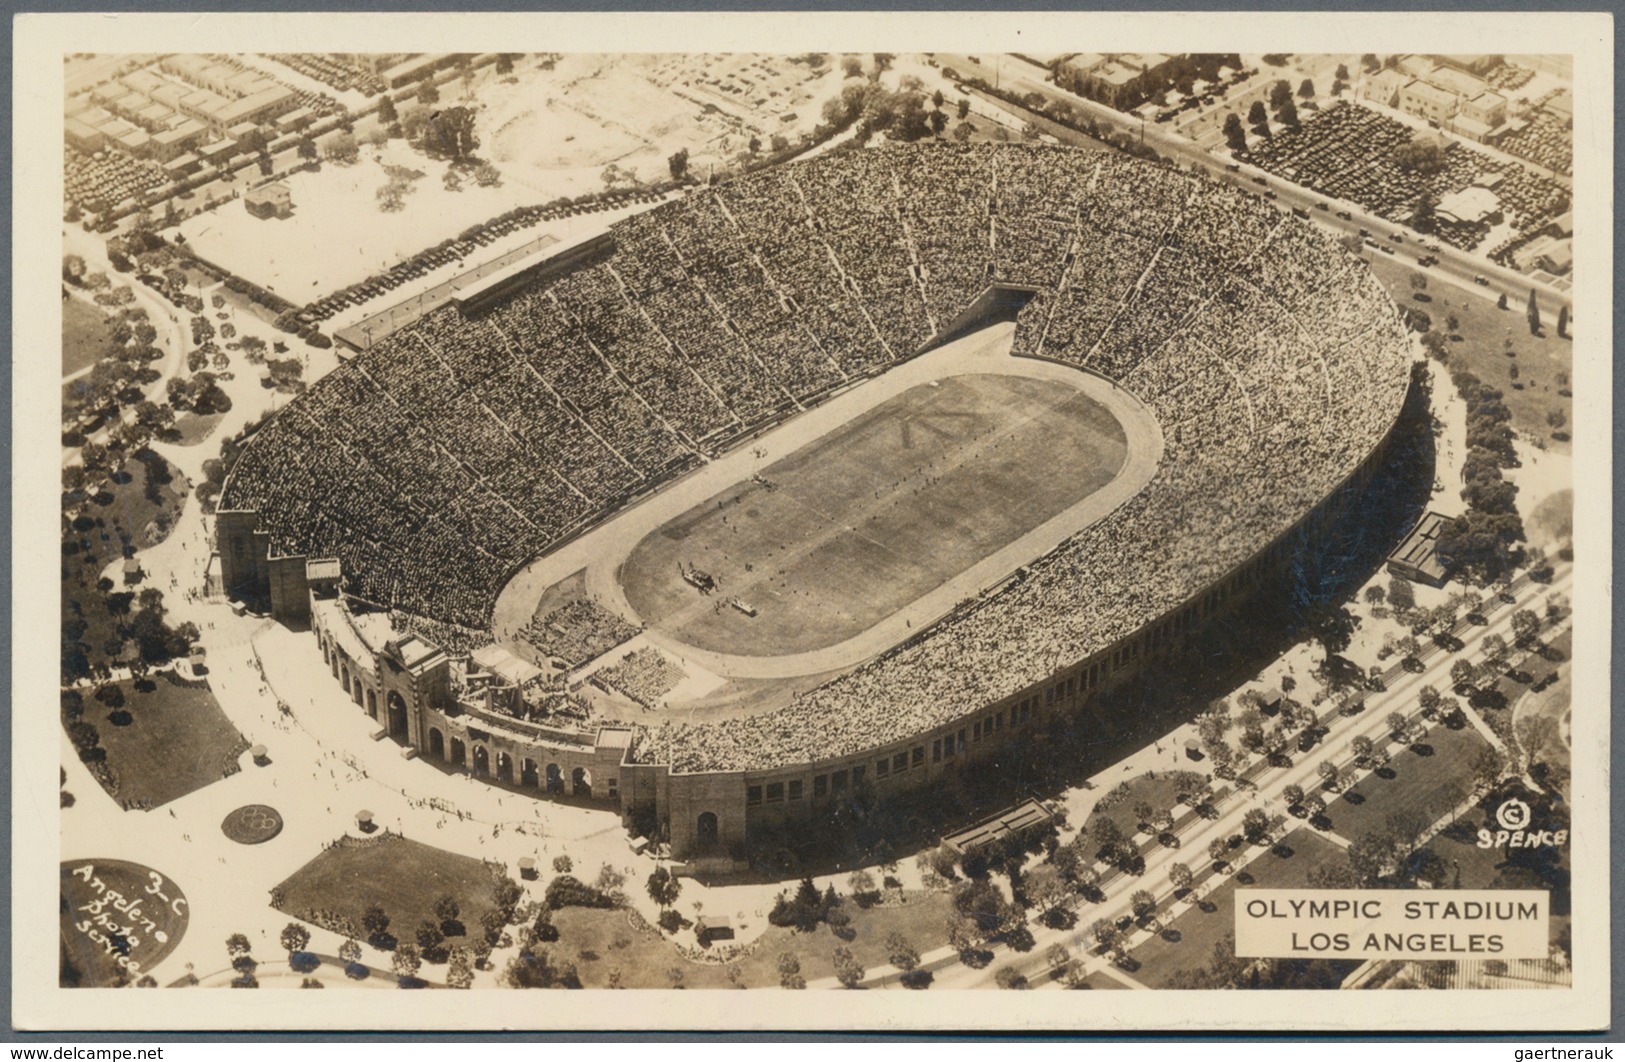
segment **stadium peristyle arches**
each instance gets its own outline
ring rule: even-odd
[[[637,511],[781,426],[806,423],[998,318],[1014,318],[1008,360],[1062,368],[1123,394],[1154,426],[1160,449],[1130,494],[946,613],[788,702],[716,723],[667,720],[530,748],[548,794],[587,789],[667,828],[678,856],[706,844],[735,856],[755,831],[830,807],[862,786],[885,795],[942,783],[965,764],[993,770],[1002,749],[1060,715],[1087,712],[1101,690],[1183,645],[1196,630],[1242,603],[1259,576],[1340,515],[1338,499],[1373,473],[1408,393],[1414,353],[1396,309],[1363,262],[1321,231],[1237,187],[1109,152],[1024,145],[931,145],[843,150],[706,187],[616,224],[612,252],[471,307],[437,309],[331,373],[257,431],[228,474],[216,527],[224,586],[295,622],[310,611],[314,558],[336,559],[349,595],[433,619],[512,632],[529,616],[504,614],[505,586],[537,559],[562,555],[608,520]],[[429,690],[425,663],[412,678],[409,741],[434,717],[457,764],[478,705],[439,715],[451,694]],[[331,653],[348,693],[355,653]],[[475,744],[475,771],[487,770],[489,749]]]

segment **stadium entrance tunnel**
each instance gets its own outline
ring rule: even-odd
[[[1014,324],[1020,312],[1038,293],[1038,289],[1026,286],[1006,284],[993,284],[984,289],[970,305],[946,324],[927,349],[934,349],[990,326],[1002,323]]]

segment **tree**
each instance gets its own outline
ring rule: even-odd
[[[1457,688],[1473,688],[1477,675],[1477,668],[1469,661],[1465,659],[1458,659],[1451,664],[1450,677],[1452,685]]]
[[[1568,338],[1567,328],[1570,315],[1568,305],[1564,304],[1560,308],[1556,327],[1557,335],[1562,338]]]
[[[1490,745],[1485,745],[1475,756],[1471,766],[1475,791],[1490,789],[1499,781],[1505,768],[1505,759],[1500,750]]]
[[[62,264],[62,278],[71,284],[79,285],[85,276],[87,269],[85,260],[82,256],[75,254],[68,254],[63,257]]]
[[[753,134],[748,143],[749,152],[753,155],[759,154],[761,146],[761,139]]]
[[[482,162],[476,168],[474,172],[476,184],[482,187],[500,187],[502,182],[500,171],[489,162]]]
[[[1256,99],[1249,109],[1247,121],[1251,126],[1258,127],[1265,124],[1268,116],[1264,103]]]
[[[957,101],[956,110],[956,115],[959,120],[963,121],[968,117],[970,110],[970,102],[968,98],[961,98]]]
[[[1511,618],[1511,624],[1515,642],[1519,647],[1525,647],[1532,643],[1539,631],[1541,625],[1538,617],[1532,610],[1524,608],[1515,611]]]
[[[1277,111],[1277,117],[1285,126],[1296,129],[1300,124],[1299,117],[1295,103],[1288,97]]]
[[[1228,146],[1234,152],[1244,151],[1246,147],[1245,129],[1241,119],[1236,113],[1230,112],[1226,117],[1223,127],[1223,132]]]
[[[856,988],[862,981],[866,973],[865,969],[852,954],[850,950],[843,945],[836,948],[833,954],[833,961],[837,980],[844,988],[851,989]]]
[[[668,167],[673,179],[680,181],[686,177],[688,170],[689,150],[685,147],[680,149],[668,158]]]
[[[1170,883],[1178,890],[1187,890],[1193,885],[1194,875],[1190,867],[1182,862],[1175,862],[1169,866],[1168,874]]]
[[[342,132],[329,139],[326,148],[326,156],[328,160],[344,165],[352,164],[359,159],[359,146],[357,140],[351,133]]]
[[[442,957],[445,936],[433,921],[426,920],[421,922],[415,933],[416,944],[423,957],[429,961],[433,962]]]
[[[664,865],[656,867],[647,880],[646,889],[651,899],[660,907],[669,907],[675,902],[681,891],[681,882]]]
[[[1012,966],[1006,966],[998,970],[995,975],[995,981],[1000,989],[1011,990],[1025,990],[1030,988],[1027,978]]]
[[[1272,83],[1269,94],[1269,101],[1272,108],[1278,110],[1291,100],[1291,88],[1289,82],[1284,79],[1278,79]]]
[[[1228,854],[1228,843],[1222,838],[1215,838],[1209,842],[1208,853],[1211,859],[1214,863],[1225,861]]]
[[[410,943],[401,943],[397,947],[392,958],[392,969],[402,986],[415,978],[421,967],[421,959],[417,947]]]
[[[440,97],[438,88],[431,77],[424,81],[418,93],[418,100],[425,106],[431,106],[439,101]]]
[[[888,960],[893,966],[906,973],[913,970],[918,966],[921,957],[916,947],[900,933],[893,931],[886,939],[886,945]]]
[[[779,975],[781,987],[787,989],[802,989],[806,987],[798,959],[791,952],[783,952],[778,956],[776,964]]]
[[[450,953],[446,978],[447,984],[454,989],[470,989],[474,980],[472,955],[468,948],[454,947]]]
[[[494,72],[499,76],[505,76],[511,74],[513,70],[513,65],[514,55],[510,53],[499,53],[494,65]]]
[[[374,904],[363,913],[362,928],[368,933],[368,942],[381,950],[389,950],[393,945],[393,938],[387,932],[391,920],[381,907]]]
[[[860,869],[853,872],[847,879],[848,891],[860,905],[866,905],[879,898],[879,891],[873,876],[865,870]]]
[[[1317,772],[1324,788],[1334,788],[1340,775],[1336,766],[1328,761],[1322,761],[1317,767]]]
[[[1536,289],[1532,286],[1529,293],[1526,310],[1526,315],[1531,335],[1540,335],[1541,327],[1541,316],[1537,300]]]
[[[1300,86],[1298,92],[1299,97],[1306,100],[1311,99],[1315,96],[1315,88],[1311,79],[1305,77]]]
[[[1243,827],[1245,835],[1250,842],[1258,843],[1268,836],[1271,825],[1268,814],[1262,808],[1250,808],[1244,816]]]
[[[1147,920],[1156,912],[1157,906],[1155,895],[1147,889],[1138,889],[1131,896],[1131,908],[1136,919],[1143,921]]]
[[[448,159],[457,162],[468,161],[481,144],[474,130],[474,112],[466,106],[456,106],[434,111],[424,128],[422,147],[431,157]]]
[[[348,965],[358,964],[362,956],[361,945],[352,939],[346,939],[340,946],[338,953],[340,959]]]
[[[226,944],[228,955],[234,959],[248,955],[251,950],[251,945],[245,934],[235,933],[228,937]]]
[[[290,922],[281,933],[280,941],[285,950],[290,953],[303,951],[310,942],[310,934],[307,928],[296,922]]]

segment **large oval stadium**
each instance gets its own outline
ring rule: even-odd
[[[738,857],[755,830],[827,809],[863,785],[883,796],[939,784],[1177,648],[1328,515],[1327,500],[1373,470],[1406,397],[1412,355],[1398,312],[1362,262],[1316,228],[1226,184],[1115,154],[1038,145],[941,145],[847,149],[702,189],[621,222],[591,247],[446,305],[346,362],[259,429],[230,472],[216,525],[227,590],[316,630],[326,662],[355,701],[419,753],[542,792],[576,791],[653,820],[679,857]],[[718,712],[665,710],[672,689],[696,689],[697,678],[773,690]],[[581,689],[655,689],[622,717],[579,710]]]

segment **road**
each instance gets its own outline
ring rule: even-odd
[[[1035,922],[1030,925],[1037,946],[1015,958],[1001,945],[994,961],[980,971],[964,966],[946,946],[925,954],[921,965],[933,971],[935,988],[984,988],[993,986],[998,968],[1011,965],[1036,985],[1049,985],[1047,949],[1058,942],[1083,961],[1086,974],[1110,967],[1110,958],[1095,955],[1088,928],[1098,919],[1117,921],[1131,915],[1131,894],[1142,889],[1153,892],[1164,919],[1181,912],[1220,880],[1216,875],[1202,882],[1209,843],[1242,834],[1244,817],[1253,808],[1263,808],[1274,823],[1271,841],[1238,848],[1227,869],[1232,874],[1268,851],[1271,843],[1293,825],[1282,792],[1293,784],[1312,794],[1320,790],[1319,766],[1323,761],[1345,766],[1353,760],[1351,746],[1356,738],[1367,737],[1380,749],[1389,743],[1387,716],[1395,710],[1415,719],[1415,696],[1423,685],[1449,690],[1449,665],[1475,650],[1489,634],[1500,634],[1511,644],[1511,615],[1518,609],[1532,607],[1554,593],[1567,593],[1572,584],[1572,564],[1557,569],[1551,582],[1536,584],[1523,577],[1513,583],[1516,604],[1495,602],[1481,627],[1462,619],[1452,633],[1465,644],[1452,653],[1430,642],[1422,654],[1423,670],[1413,673],[1394,666],[1386,689],[1369,695],[1361,712],[1344,717],[1333,708],[1323,711],[1320,725],[1329,730],[1311,752],[1299,755],[1290,766],[1276,769],[1257,759],[1222,798],[1212,802],[1220,814],[1205,820],[1189,811],[1175,826],[1178,847],[1167,847],[1152,839],[1141,847],[1146,867],[1138,877],[1116,873],[1103,878],[1104,901],[1079,907],[1079,923],[1068,930],[1054,930]],[[1181,861],[1197,872],[1198,888],[1184,900],[1174,901],[1168,868]],[[897,987],[896,972],[878,972],[864,984],[870,987]],[[1150,935],[1150,931],[1136,930],[1130,948]]]
[[[64,229],[64,254],[77,254],[84,258],[89,272],[101,272],[107,275],[114,287],[125,286],[132,291],[136,304],[146,310],[150,321],[157,333],[155,343],[165,355],[156,367],[160,376],[142,390],[144,398],[162,404],[166,399],[168,381],[182,373],[190,341],[189,324],[182,324],[180,310],[138,281],[132,273],[121,273],[114,269],[108,256],[104,237],[87,233],[74,225]],[[82,462],[82,446],[63,447],[61,467]],[[110,422],[87,437],[87,441],[104,443],[115,422]],[[121,408],[121,414],[128,409],[127,405]]]
[[[1340,236],[1357,235],[1366,228],[1380,246],[1392,249],[1394,256],[1429,276],[1447,278],[1491,302],[1504,292],[1510,300],[1524,300],[1532,287],[1546,299],[1560,305],[1569,301],[1569,294],[1473,254],[1440,243],[1436,252],[1423,249],[1433,241],[1366,211],[1358,205],[1324,196],[1296,185],[1249,164],[1229,162],[1166,127],[1125,114],[1057,87],[1030,65],[1004,57],[1000,69],[1001,87],[1069,104],[1075,111],[1141,139],[1143,143],[1188,169],[1200,168],[1214,177],[1255,195],[1275,191],[1274,203],[1283,210],[1305,209],[1316,223]],[[989,77],[998,58],[994,55],[940,54],[935,56],[942,67],[952,67],[965,76]],[[1434,253],[1440,261],[1431,267],[1420,267],[1416,259],[1424,253]],[[1029,111],[997,100],[1009,112],[1025,117]],[[1390,235],[1403,234],[1403,244],[1389,240]],[[1489,280],[1488,286],[1475,283],[1476,276]],[[1384,254],[1367,246],[1367,255]],[[1340,210],[1351,215],[1347,219],[1336,216]],[[1328,210],[1317,208],[1324,201]]]

